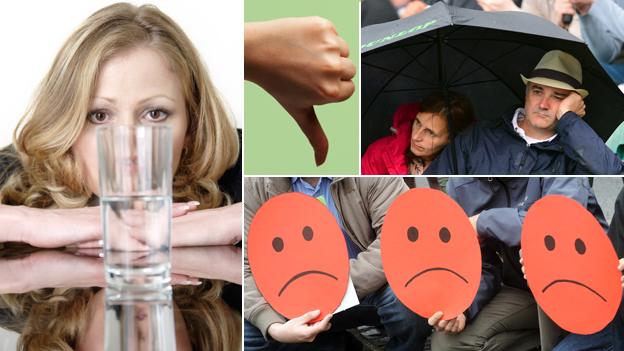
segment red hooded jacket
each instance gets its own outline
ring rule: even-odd
[[[392,135],[381,138],[370,144],[362,158],[361,163],[361,171],[363,175],[405,175],[409,174],[408,165],[406,161],[405,152],[410,145],[412,125],[416,115],[419,111],[420,107],[419,103],[399,105],[393,117]]]

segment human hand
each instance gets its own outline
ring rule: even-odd
[[[619,262],[618,269],[622,272],[624,272],[624,258],[623,258],[619,260]],[[624,274],[621,279],[622,285],[623,289],[624,287]]]
[[[466,320],[466,316],[462,313],[453,319],[447,320],[442,320],[443,312],[439,311],[432,316],[428,319],[428,324],[434,327],[435,330],[453,334],[461,332],[465,328]]]
[[[573,6],[576,10],[582,16],[586,15],[589,11],[594,2],[594,0],[571,0],[571,2]]]
[[[571,111],[575,113],[580,117],[585,117],[585,104],[583,98],[579,94],[575,92],[571,92],[568,96],[561,101],[558,109],[556,115],[558,121],[566,112]]]
[[[171,248],[171,285],[201,285],[201,279],[217,279],[232,282],[240,285],[242,280],[241,267],[242,254],[240,247],[230,246],[213,246],[209,247],[197,247]],[[82,269],[90,259],[98,259],[99,265],[96,270],[101,277],[104,270],[102,249],[88,248],[81,248],[64,254],[72,259],[67,261]],[[138,261],[144,259],[146,254],[142,252],[132,252],[125,255],[127,261]],[[65,274],[67,269],[56,270]],[[78,262],[77,259],[83,259],[83,262]],[[2,264],[0,260],[0,269]]]
[[[270,325],[267,332],[275,340],[282,343],[290,343],[313,342],[317,335],[322,332],[330,329],[331,325],[329,321],[333,315],[330,314],[326,315],[323,319],[312,324],[307,323],[319,316],[321,310],[316,310],[314,311],[308,312],[301,316],[290,320],[285,323],[274,323]]]
[[[524,263],[522,255],[522,251],[520,248],[519,253],[519,257],[520,257],[519,261],[521,265],[521,269],[523,274],[524,279],[526,280],[526,274],[525,270]]]
[[[404,6],[402,11],[398,14],[400,18],[405,18],[411,16],[412,16],[421,12],[428,8],[429,5],[420,0],[413,0],[415,1],[411,1]]]
[[[105,286],[105,281],[103,261],[99,255],[91,256],[76,255],[71,253],[54,250],[40,250],[18,258],[6,258],[0,259],[0,294],[9,293],[23,293],[44,288],[81,287]]]
[[[149,248],[145,246],[147,239],[139,237],[141,235],[136,235],[137,237],[128,237],[124,234],[120,234],[124,236],[115,238],[110,242],[123,243],[123,249],[128,249],[145,250]],[[171,211],[173,218],[179,217],[196,210],[200,203],[196,201],[188,201],[190,202],[178,203],[173,203]],[[70,245],[75,246],[80,249],[99,248],[103,246],[102,240],[91,240],[93,241],[80,242]],[[142,216],[137,216],[134,220],[131,215],[124,216],[124,224],[131,226],[141,226],[144,222]]]
[[[511,0],[477,0],[478,4],[481,6],[484,11],[510,11],[519,10],[519,7],[515,5],[515,3]]]
[[[242,203],[238,203],[223,207],[196,211],[173,219],[172,242],[172,247],[191,246],[232,245],[242,240]]]
[[[554,0],[552,13],[551,14],[551,20],[561,27],[566,28],[569,23],[567,25],[562,22],[563,15],[570,15],[572,16],[576,13],[572,5],[571,0]]]
[[[477,214],[470,217],[469,216],[469,220],[472,226],[476,233],[477,231],[477,223],[479,215],[480,214]]]
[[[325,160],[328,148],[327,138],[317,118],[313,106],[346,100],[353,94],[355,87],[351,80],[355,74],[355,66],[348,57],[349,53],[348,45],[337,33],[331,21],[318,17],[306,17],[304,18],[288,18],[245,24],[245,79],[257,84],[273,96],[295,121],[308,139],[314,149],[316,165],[321,165]]]
[[[210,247],[196,247],[172,248],[172,274],[186,276],[190,278],[217,279],[231,282],[242,285],[242,259],[242,253],[240,247],[230,246],[212,246]]]

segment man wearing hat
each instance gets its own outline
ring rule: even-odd
[[[559,50],[552,50],[545,54],[528,77],[520,75],[526,86],[525,105],[506,114],[495,124],[480,124],[454,138],[458,174],[618,174],[623,172],[623,164],[595,132],[581,119],[585,114],[585,104],[583,100],[590,93],[582,87],[582,69],[578,60],[571,55]],[[437,159],[433,161],[425,173],[430,174],[453,174],[453,162],[452,147],[447,146]]]

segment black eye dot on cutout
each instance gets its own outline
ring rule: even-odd
[[[407,231],[407,236],[409,241],[414,242],[418,239],[418,235],[419,235],[418,229],[412,226],[410,226]]]
[[[550,235],[546,235],[544,238],[544,243],[546,248],[550,251],[554,250],[555,246],[555,238]]]
[[[313,231],[311,227],[307,226],[305,226],[302,231],[303,236],[306,241],[311,241],[313,238]]]
[[[280,252],[283,250],[284,246],[284,244],[283,240],[279,237],[275,237],[272,242],[272,245],[274,249],[276,252]]]
[[[445,227],[442,227],[439,232],[439,234],[440,240],[444,242],[444,243],[448,243],[451,239],[451,234],[449,230]]]
[[[586,247],[584,242],[580,239],[576,239],[575,242],[575,248],[578,253],[582,255],[586,252]]]

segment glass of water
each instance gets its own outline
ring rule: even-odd
[[[107,287],[114,289],[132,292],[153,291],[165,288],[170,284],[170,266],[171,228],[172,132],[169,127],[141,125],[134,126],[120,125],[110,125],[97,128],[97,140],[99,163],[99,177]]]

